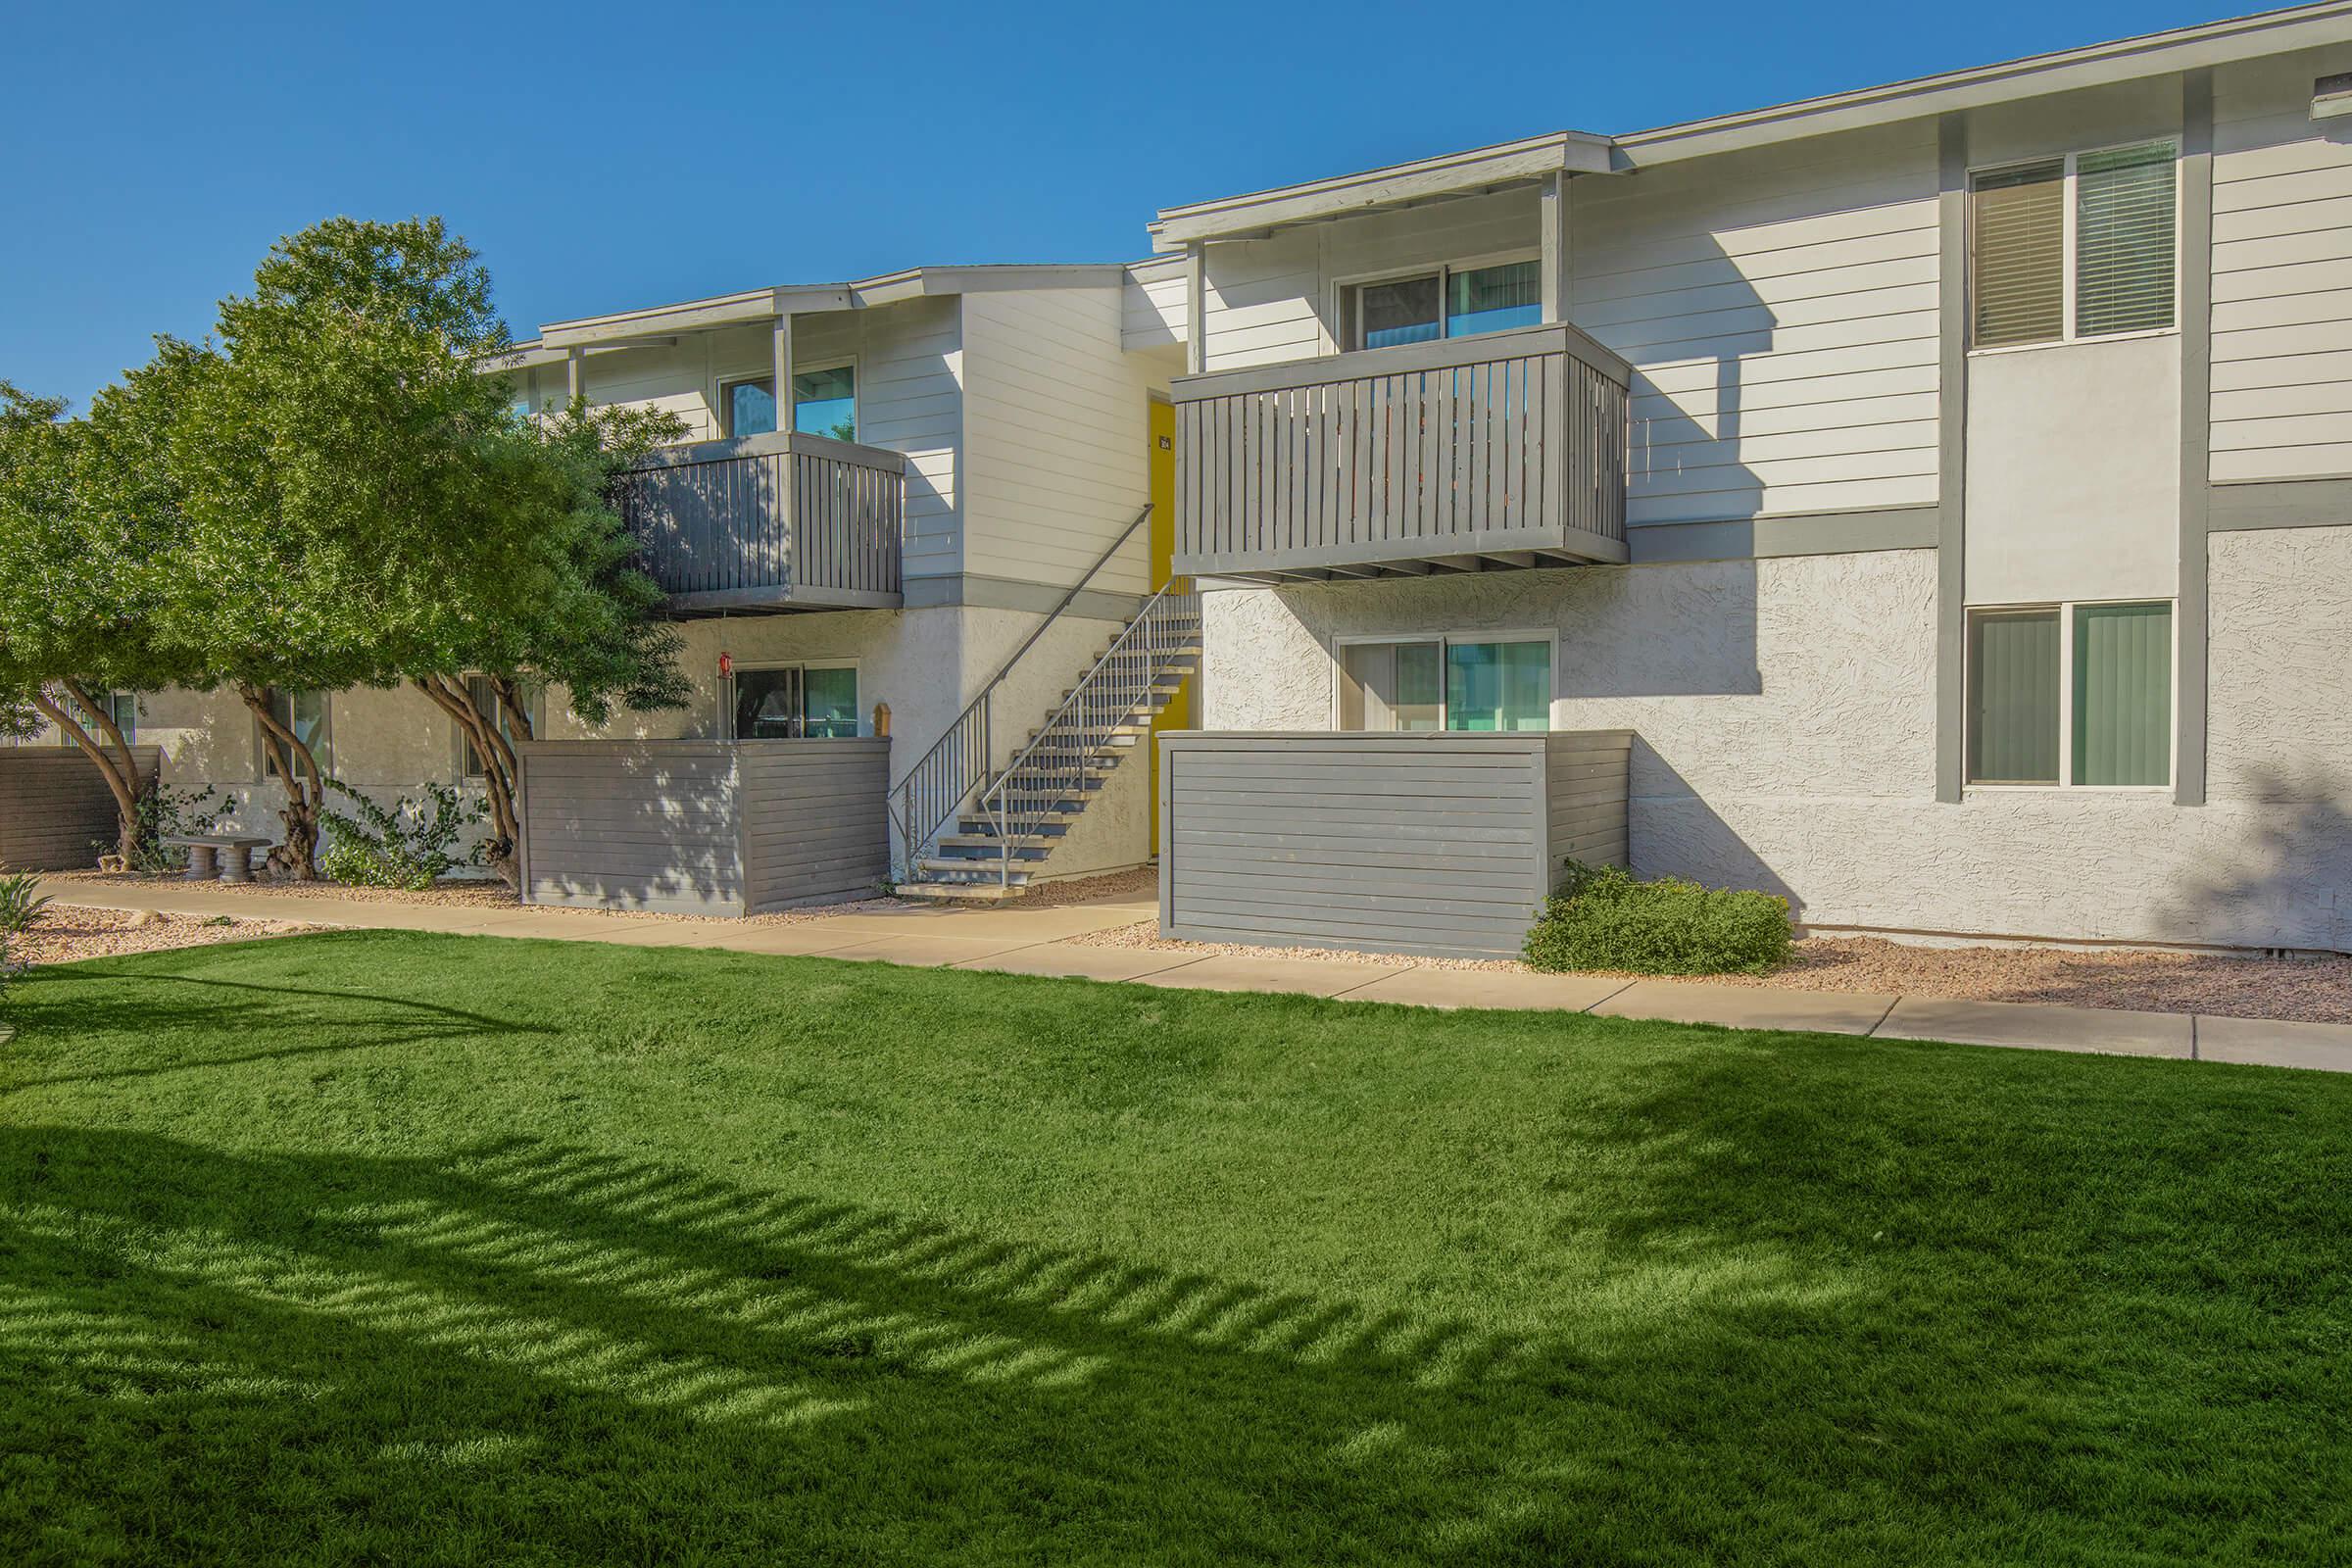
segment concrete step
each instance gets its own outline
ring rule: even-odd
[[[1001,903],[1019,898],[1026,889],[1022,883],[1016,882],[1008,887],[997,882],[972,883],[914,881],[899,885],[896,892],[902,898],[947,903]]]

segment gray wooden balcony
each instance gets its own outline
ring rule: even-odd
[[[1629,366],[1573,326],[1561,323],[1184,377],[1172,385],[1178,415],[1176,572],[1278,580],[1419,574],[1447,569],[1623,562]]]
[[[666,449],[653,455],[621,479],[618,501],[624,519],[643,545],[642,564],[665,591],[670,613],[901,607],[906,458],[900,453],[805,434],[771,433]]]

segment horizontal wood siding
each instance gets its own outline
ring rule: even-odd
[[[78,748],[0,747],[0,872],[90,869],[100,854],[112,853],[119,837],[119,809],[96,764]],[[160,764],[160,748],[134,745],[133,757],[144,777],[152,778]]]
[[[1935,504],[1937,498],[1937,160],[1933,121],[1640,171],[1630,178],[1573,180],[1571,319],[1633,363],[1628,525]]]
[[[539,742],[518,747],[523,770],[524,898],[527,903],[704,914],[746,913],[736,746],[721,742]]]
[[[1162,932],[1178,939],[1470,956],[1514,956],[1564,858],[1624,859],[1627,735],[1606,734],[1410,734],[1183,732],[1162,737],[1161,873]]]
[[[1112,284],[1080,288],[982,291],[964,297],[966,432],[964,571],[983,576],[1066,588],[1083,576],[1149,499],[1148,401],[1155,380],[1148,365],[1122,352],[1122,290]],[[1140,531],[1127,549],[1089,583],[1097,590],[1142,594],[1150,589],[1148,541]]]
[[[1181,379],[1175,383],[1178,451],[1176,569],[1180,572],[1312,570],[1338,564],[1412,561],[1475,552],[1565,551],[1586,559],[1624,559],[1591,550],[1592,542],[1624,540],[1626,392],[1622,367],[1570,327],[1538,327]]]
[[[1188,281],[1183,258],[1177,257],[1129,267],[1122,291],[1122,348],[1131,352],[1172,347],[1186,343],[1189,326]]]
[[[2312,84],[2317,76],[2352,71],[2352,45],[2219,68],[2214,84],[2211,478],[2220,482],[2293,479],[2352,473],[2352,152],[2335,121],[2318,125],[2309,119]]]
[[[873,897],[890,870],[886,803],[890,744],[887,738],[749,742],[738,745],[739,804],[745,845],[746,906],[751,913]]]

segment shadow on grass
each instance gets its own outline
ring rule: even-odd
[[[170,973],[144,963],[121,977],[137,979],[136,990],[92,994],[78,987],[71,1000],[53,1000],[38,986],[28,986],[10,1015],[26,1039],[48,1031],[173,1042],[171,1060],[12,1081],[11,1092],[50,1085],[137,1078],[382,1047],[474,1038],[553,1035],[558,1030],[472,1010],[384,994],[249,982]],[[325,1043],[190,1059],[176,1054],[181,1031],[202,1030],[231,1037],[274,1033],[288,1026],[316,1026],[335,1036]],[[78,964],[75,979],[113,979],[102,960]]]
[[[1670,1074],[1608,1115],[1615,1141],[1562,1126],[1599,1164],[1549,1179],[1623,1200],[1555,1205],[1598,1233],[1584,1308],[1535,1335],[1133,1261],[535,1140],[487,1141],[447,1157],[239,1157],[155,1135],[57,1127],[0,1130],[0,1536],[32,1543],[20,1559],[631,1560],[1665,1561],[1982,1560],[2021,1542],[2162,1544],[2171,1503],[2196,1528],[2196,1496],[2118,1492],[2137,1463],[2093,1383],[2096,1275],[2057,1259],[2027,1289],[2000,1281],[2019,1200],[2066,1200],[2086,1171],[2061,1159],[1960,1195],[1935,1160],[1886,1171],[1886,1213],[1848,1212],[1847,1161],[1902,1160],[1901,1135],[1862,1127],[1863,1091],[1750,1106],[1773,1063],[1763,1052]],[[1984,1277],[1932,1285],[1916,1274],[1924,1251],[1984,1249]],[[2027,1245],[2080,1246],[2079,1219]],[[1867,1238],[1909,1227],[1875,1258]],[[1936,1322],[1956,1302],[1984,1322]],[[1613,1154],[1650,1162],[1611,1176]]]

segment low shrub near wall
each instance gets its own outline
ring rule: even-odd
[[[1569,881],[1549,902],[1527,937],[1523,954],[1530,966],[1550,972],[1602,969],[1664,975],[1765,973],[1787,959],[1793,937],[1787,899],[1759,892],[1715,890],[1672,878],[1641,883],[1620,868],[1572,866]]]

